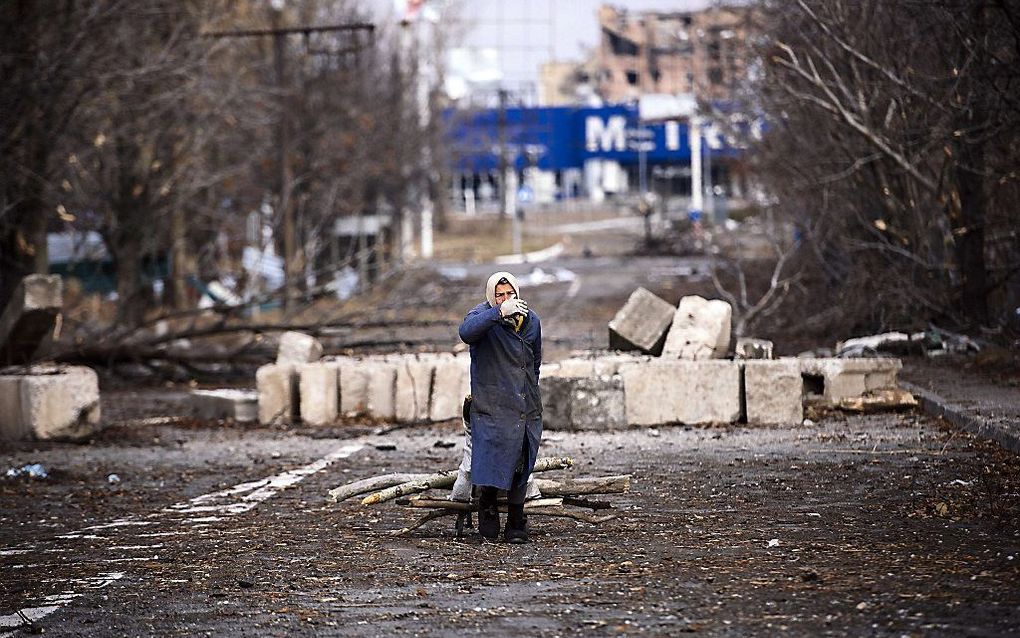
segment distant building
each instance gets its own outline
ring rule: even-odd
[[[749,53],[748,39],[753,35],[753,9],[741,6],[717,6],[698,11],[668,12],[631,12],[609,5],[602,5],[597,13],[601,29],[600,43],[595,52],[595,74],[592,80],[595,92],[608,103],[630,102],[644,94],[693,94],[698,97],[717,101],[730,99],[734,90],[746,76]]]

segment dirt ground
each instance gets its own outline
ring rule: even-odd
[[[103,407],[133,425],[115,426],[85,445],[21,444],[0,454],[0,468],[39,462],[51,472],[48,479],[0,479],[0,575],[0,621],[19,610],[55,604],[60,607],[34,626],[53,636],[194,635],[501,635],[513,631],[534,636],[702,633],[708,635],[1010,635],[1020,631],[1020,474],[1015,455],[913,413],[868,416],[816,415],[814,425],[794,427],[668,427],[607,433],[546,432],[541,455],[575,458],[572,477],[632,473],[631,493],[607,496],[619,518],[597,525],[531,516],[532,542],[524,546],[484,543],[474,533],[457,540],[451,518],[436,520],[405,536],[392,535],[418,515],[392,503],[371,507],[326,502],[330,487],[391,471],[433,471],[457,465],[457,423],[371,434],[376,424],[356,423],[329,429],[249,427],[151,418],[167,411],[158,391],[107,393]],[[345,450],[330,464],[261,500],[246,482],[291,475],[338,449]],[[212,511],[192,507],[195,502],[216,504]]]

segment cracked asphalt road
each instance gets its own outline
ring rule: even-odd
[[[428,472],[456,466],[460,449],[434,445],[459,441],[459,424],[407,428],[376,436],[368,423],[326,429],[245,427],[178,419],[139,420],[146,405],[160,415],[159,391],[106,393],[104,409],[136,411],[135,418],[103,432],[88,445],[20,443],[0,453],[0,470],[38,461],[51,472],[46,480],[0,479],[0,635],[111,636],[239,635],[250,636],[507,635],[762,635],[1014,635],[1020,631],[1020,474],[1016,455],[914,413],[861,416],[822,414],[811,427],[668,427],[605,433],[547,432],[541,455],[574,457],[573,477],[632,473],[632,492],[602,497],[614,504],[620,518],[597,526],[532,516],[532,544],[483,544],[474,534],[458,541],[450,518],[437,520],[403,537],[392,534],[418,516],[392,503],[366,508],[353,501],[328,504],[325,492],[340,484],[391,471]]]

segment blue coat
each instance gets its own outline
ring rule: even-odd
[[[530,311],[520,331],[516,332],[501,319],[499,309],[484,301],[469,311],[459,329],[459,337],[470,346],[471,362],[470,370],[472,399],[470,416],[472,443],[472,482],[476,485],[510,489],[526,435],[528,443],[528,458],[518,486],[524,483],[533,470],[542,433],[542,404],[539,387],[539,373],[542,351],[541,323],[537,313]]]

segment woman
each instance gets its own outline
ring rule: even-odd
[[[483,537],[493,541],[498,537],[500,524],[496,500],[498,489],[507,490],[508,515],[503,537],[510,543],[528,542],[527,522],[523,510],[527,483],[534,466],[542,432],[542,405],[539,387],[539,372],[542,348],[541,325],[539,318],[520,297],[520,288],[515,277],[507,272],[496,272],[486,282],[486,300],[469,311],[459,329],[460,338],[470,346],[472,399],[470,413],[472,448],[471,474],[473,483],[479,487],[478,530]]]

